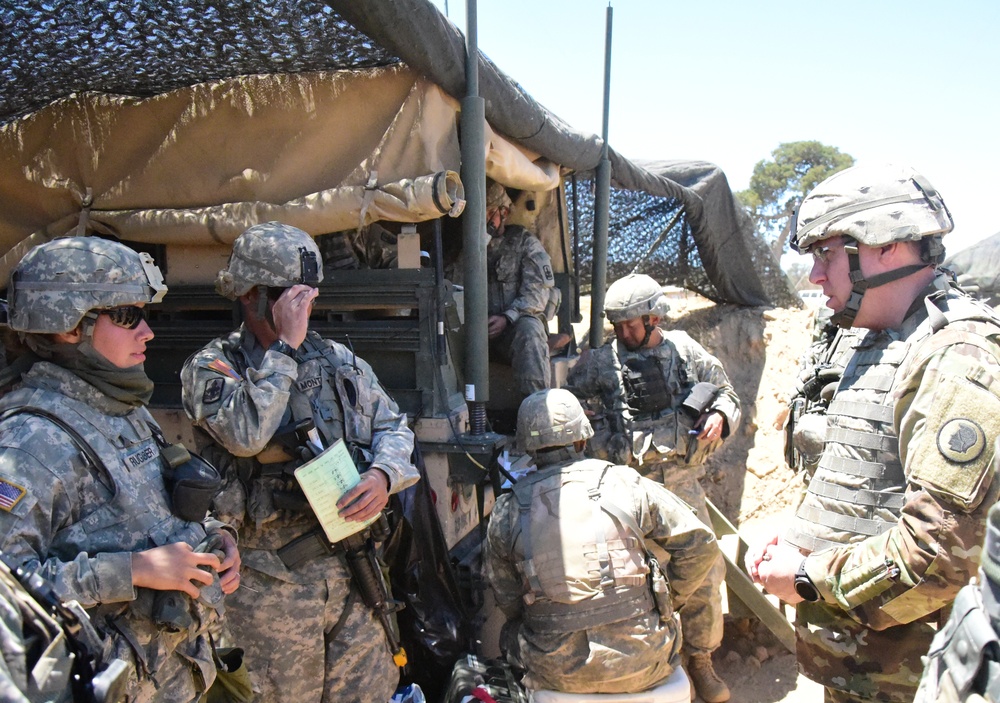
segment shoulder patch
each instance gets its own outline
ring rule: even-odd
[[[543,266],[543,274],[546,281],[553,281],[554,279],[552,269],[550,265],[547,264]]]
[[[208,368],[238,381],[242,381],[242,377],[234,370],[232,366],[222,359],[218,358],[215,358],[205,366]]]
[[[937,436],[937,446],[940,453],[950,461],[961,464],[968,463],[980,457],[986,446],[986,437],[982,428],[974,421],[964,418],[955,418],[945,423],[940,429]]]
[[[10,512],[26,494],[26,489],[5,479],[0,478],[0,510]]]
[[[221,398],[225,384],[224,378],[211,378],[206,382],[201,403],[208,405],[218,402]]]

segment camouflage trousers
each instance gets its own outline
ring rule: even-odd
[[[303,703],[382,703],[390,700],[398,684],[399,673],[389,654],[381,624],[357,594],[349,614],[337,633],[332,632],[340,619],[350,591],[350,582],[343,579],[330,579],[304,584],[288,583],[245,566],[241,570],[241,587],[227,598],[226,623],[234,645],[244,648],[246,661],[258,700],[265,702],[293,701]]]
[[[551,375],[548,345],[548,334],[545,325],[537,318],[529,316],[522,316],[512,325],[508,325],[501,335],[490,341],[490,358],[508,364],[512,367],[515,383],[519,393],[525,396],[537,391],[549,388]]]
[[[721,586],[725,578],[726,567],[721,551],[718,551],[716,560],[701,586],[692,594],[680,610],[683,639],[682,650],[685,656],[701,653],[711,653],[720,646],[723,635],[723,622]],[[669,490],[696,510],[697,517],[706,525],[711,526],[711,520],[706,501],[706,495],[699,480],[704,471],[702,467],[681,466],[669,462],[639,467],[639,472],[648,478],[661,483]],[[665,557],[665,553],[653,550],[658,559]]]
[[[796,651],[799,667],[803,674],[827,688],[826,700],[836,703],[871,701],[909,702],[914,699],[923,669],[922,656],[928,652],[935,630],[927,622],[916,622],[876,632],[848,617],[841,609],[819,602],[798,604],[796,612]]]

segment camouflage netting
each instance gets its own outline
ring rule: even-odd
[[[0,39],[0,125],[83,90],[138,97],[154,96],[182,87],[249,74],[281,74],[340,69],[364,69],[406,63],[456,98],[465,93],[465,52],[463,35],[427,0],[374,0],[362,3],[349,0],[275,0],[265,4],[252,0],[212,3],[201,0],[165,0],[153,4],[142,0],[24,0],[0,4],[0,20],[5,28]],[[797,305],[797,297],[737,206],[721,171],[709,164],[677,162],[660,169],[638,165],[609,149],[615,190],[612,216],[610,277],[632,269],[678,210],[682,213],[652,257],[639,268],[667,282],[687,286],[714,299],[747,305]],[[480,93],[486,100],[486,118],[496,131],[534,153],[586,179],[601,158],[601,139],[577,132],[540,105],[485,57],[480,64]],[[593,222],[591,199],[581,198],[581,222]],[[580,231],[585,247],[593,225],[582,224]],[[0,207],[18,207],[0,196]],[[580,270],[590,269],[586,252]]]
[[[683,204],[678,199],[653,197],[641,192],[612,187],[609,230],[607,279],[613,281],[634,271],[650,275],[660,283],[686,287],[712,299],[718,299],[718,293],[705,273],[688,222],[681,216]],[[592,179],[574,179],[567,184],[567,201],[570,205],[571,221],[573,212],[578,212],[577,224],[580,241],[581,279],[585,286],[590,284],[589,265],[593,255],[594,204],[594,185]]]
[[[273,0],[265,4],[251,1],[219,3],[179,0],[150,3],[143,0],[111,0],[104,2],[80,2],[76,0],[20,0],[16,4],[0,3],[0,21],[4,27],[0,68],[0,122],[41,107],[58,98],[86,90],[133,96],[152,96],[177,88],[217,79],[259,73],[289,73],[327,69],[358,69],[400,62],[396,58],[362,34],[324,2],[312,0]]]

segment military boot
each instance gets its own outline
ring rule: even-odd
[[[695,692],[706,703],[724,703],[730,699],[730,691],[726,683],[718,676],[714,670],[711,653],[706,652],[691,655],[688,661],[687,672]]]

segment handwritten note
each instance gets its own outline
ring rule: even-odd
[[[329,541],[334,543],[365,528],[378,518],[378,514],[366,521],[347,521],[340,517],[336,505],[341,496],[361,481],[357,469],[343,440],[338,440],[334,444],[319,455],[294,471],[297,481],[321,524]]]

